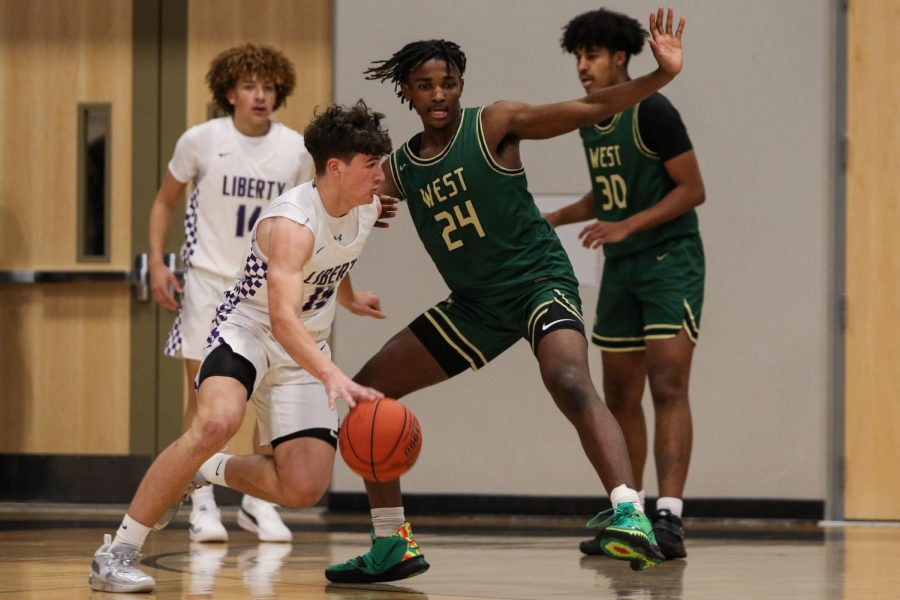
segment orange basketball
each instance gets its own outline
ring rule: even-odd
[[[420,425],[410,408],[393,399],[384,398],[371,402],[361,402],[347,414],[339,430],[339,444],[342,456],[348,467],[368,481],[381,482],[396,480],[413,466],[421,450],[422,436]]]

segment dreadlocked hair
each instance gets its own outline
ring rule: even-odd
[[[461,77],[464,73],[466,65],[466,56],[459,46],[454,42],[441,39],[433,39],[408,43],[388,59],[372,62],[374,66],[367,69],[364,73],[368,80],[378,80],[382,82],[389,80],[393,82],[396,95],[400,98],[402,104],[407,102],[402,93],[401,84],[406,83],[410,73],[417,67],[431,59],[443,60],[449,66],[456,66]],[[410,101],[409,108],[413,108]]]
[[[601,48],[614,52],[623,50],[629,57],[639,54],[643,47],[647,33],[637,20],[622,14],[601,8],[581,14],[572,19],[563,29],[563,35],[560,41],[561,47],[568,53],[573,53],[580,49]]]
[[[380,124],[385,115],[371,110],[361,98],[355,105],[349,107],[338,105],[330,105],[321,112],[317,109],[316,114],[304,132],[304,142],[314,161],[317,174],[324,173],[328,159],[335,157],[348,164],[358,154],[381,156],[391,153],[392,145],[387,130],[382,128]]]
[[[234,108],[228,100],[227,95],[238,83],[243,76],[251,76],[271,80],[274,84],[276,93],[275,110],[281,107],[294,90],[296,79],[293,63],[279,51],[269,46],[252,44],[248,43],[222,52],[213,59],[205,78],[214,100],[219,109],[230,115],[234,114]]]

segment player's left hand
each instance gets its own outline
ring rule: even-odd
[[[682,16],[679,21],[677,28],[673,35],[674,17],[674,12],[672,8],[668,9],[667,14],[661,6],[657,11],[651,12],[649,21],[650,29],[650,37],[648,41],[661,70],[673,76],[678,74],[683,68],[682,37],[686,19]]]
[[[631,234],[624,222],[607,222],[598,220],[585,227],[580,233],[578,237],[582,240],[582,245],[586,248],[595,249],[604,244],[615,243],[625,240]]]
[[[367,291],[354,291],[352,301],[344,306],[352,313],[359,316],[366,316],[378,319],[382,319],[386,318],[386,314],[381,311],[379,296],[373,292]]]
[[[391,225],[384,220],[396,217],[399,204],[399,199],[394,197],[383,194],[378,194],[381,205],[381,211],[377,221],[375,222],[374,227],[387,228]]]

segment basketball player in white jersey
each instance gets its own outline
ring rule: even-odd
[[[313,162],[299,133],[269,118],[295,89],[294,67],[283,54],[269,47],[249,44],[223,51],[212,62],[206,78],[218,108],[227,115],[188,129],[179,139],[151,211],[149,235],[151,288],[154,299],[164,308],[179,310],[165,347],[165,355],[184,359],[188,383],[195,381],[211,320],[224,290],[231,285],[245,255],[248,234],[262,210],[285,191],[313,177]],[[258,534],[260,541],[289,542],[292,536],[272,504],[250,496],[243,497],[237,521],[241,527]],[[192,542],[227,542],[227,535],[210,486],[193,494],[189,533]],[[191,191],[185,217],[185,242],[182,250],[185,278],[183,290],[163,259],[165,242],[174,209],[190,181]],[[187,429],[196,410],[196,396],[191,384],[182,428]],[[180,305],[172,292],[182,292]]]
[[[315,160],[316,179],[290,190],[262,212],[250,235],[244,269],[219,305],[199,370],[197,411],[188,430],[156,458],[141,483],[114,540],[108,535],[94,556],[89,582],[92,589],[110,592],[144,592],[154,590],[155,580],[137,567],[140,549],[153,526],[196,485],[219,484],[286,506],[307,507],[317,503],[330,482],[337,440],[336,399],[341,398],[351,406],[383,396],[376,390],[356,384],[332,362],[327,341],[338,302],[356,315],[384,318],[377,295],[353,290],[348,275],[382,209],[376,190],[384,178],[379,161],[391,151],[390,139],[379,123],[383,116],[372,111],[361,101],[351,108],[332,106],[315,118],[305,132],[306,144]],[[249,399],[254,403],[261,440],[274,446],[273,456],[216,454],[239,428]]]

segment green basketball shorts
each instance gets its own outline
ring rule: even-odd
[[[546,279],[505,294],[478,299],[460,297],[453,295],[424,312],[408,326],[451,378],[467,369],[478,370],[507,349],[520,339],[528,340],[534,353],[542,337],[558,329],[575,329],[585,334],[579,294],[571,286],[558,280]]]
[[[606,259],[601,282],[592,341],[604,351],[636,351],[646,349],[646,340],[674,338],[683,328],[693,343],[697,344],[704,293],[705,263],[702,243],[699,236],[687,236],[666,241],[654,247],[628,256]]]

